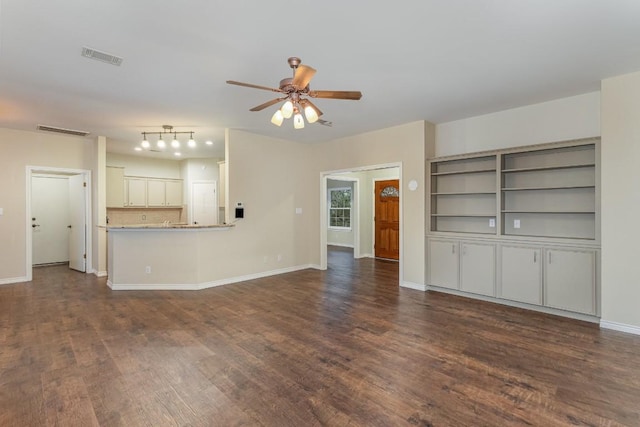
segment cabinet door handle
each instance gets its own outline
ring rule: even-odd
[[[464,255],[466,255],[466,245],[464,245],[462,246],[463,254]]]
[[[549,251],[548,254],[548,263],[551,264],[552,260],[551,251]]]
[[[534,251],[534,255],[533,260],[534,263],[537,263],[537,253],[538,252]]]
[[[452,244],[452,254],[455,254],[455,244]]]

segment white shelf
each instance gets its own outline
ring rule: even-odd
[[[490,172],[494,172],[497,170],[494,168],[489,168],[491,169],[484,168],[486,169],[461,170],[460,171],[440,172],[436,172],[431,174],[433,176],[456,175],[467,174],[485,173]]]
[[[459,214],[456,213],[452,214],[431,214],[432,217],[474,217],[489,218],[496,217],[496,214]]]
[[[595,189],[595,186],[590,185],[586,186],[576,185],[578,186],[567,186],[545,187],[529,187],[507,188],[502,188],[502,191],[537,191],[554,190],[589,189]]]
[[[496,192],[477,192],[471,191],[469,192],[445,192],[431,193],[432,196],[454,196],[461,195],[459,196],[466,195],[496,195]]]
[[[579,163],[575,164],[571,164],[554,166],[549,166],[531,167],[523,168],[503,169],[501,173],[513,173],[524,172],[543,171],[565,169],[584,168],[591,167],[595,167],[595,163]]]
[[[527,210],[502,210],[501,213],[516,213],[539,214],[595,214],[595,211],[579,211],[575,210],[567,211],[554,211],[546,210],[542,211],[542,210],[537,211]]]

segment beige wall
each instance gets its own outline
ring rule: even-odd
[[[585,94],[469,118],[437,125],[435,154],[437,157],[552,142],[600,136],[600,91]]]
[[[89,138],[85,138],[19,130],[0,129],[0,203],[4,213],[0,218],[0,283],[13,281],[28,276],[25,270],[27,237],[26,226],[26,165],[76,169],[92,169],[94,165],[91,161],[94,141]]]
[[[434,135],[433,126],[423,121],[419,121],[319,144],[311,145],[309,158],[313,160],[309,172],[309,191],[313,191],[312,203],[308,223],[313,232],[309,234],[310,259],[316,264],[321,259],[320,248],[320,192],[319,177],[322,172],[353,170],[369,166],[396,163],[402,164],[401,177],[401,188],[405,189],[408,182],[414,179],[420,184],[417,191],[405,191],[402,200],[402,216],[401,221],[403,229],[401,271],[403,275],[401,280],[408,284],[424,285],[425,261],[424,243],[425,239],[425,197],[424,193],[426,148],[433,144]]]
[[[640,72],[603,80],[602,89],[601,197],[602,269],[602,323],[611,322],[636,327],[636,333],[640,332],[640,263],[638,263],[638,240],[640,236],[640,138]]]
[[[137,156],[126,155],[117,153],[107,153],[106,160],[106,166],[112,166],[123,167],[125,176],[138,176],[171,179],[181,179],[181,161],[177,160],[160,159]]]

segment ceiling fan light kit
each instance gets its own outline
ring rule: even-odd
[[[311,67],[301,64],[301,59],[297,57],[289,57],[288,62],[293,71],[293,78],[286,78],[281,80],[278,88],[274,88],[229,80],[226,82],[229,84],[270,91],[284,94],[285,96],[271,100],[250,109],[250,111],[260,111],[281,101],[286,101],[272,116],[271,123],[277,126],[281,126],[284,120],[293,117],[294,129],[300,129],[304,128],[304,117],[310,123],[317,123],[330,126],[331,122],[319,119],[324,113],[306,97],[317,98],[355,100],[361,99],[362,95],[360,91],[314,91],[309,88],[309,82],[317,71]]]

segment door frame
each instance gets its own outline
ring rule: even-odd
[[[220,223],[219,212],[219,203],[217,181],[215,180],[194,180],[190,181],[189,194],[188,217],[188,223],[191,224],[193,223],[193,214],[194,196],[194,192],[193,190],[194,184],[214,184],[215,190],[215,209],[216,223]]]
[[[327,235],[326,233],[328,221],[327,196],[327,176],[332,175],[350,172],[358,172],[391,168],[398,168],[398,177],[400,188],[403,188],[403,173],[402,162],[395,162],[383,164],[373,165],[320,172],[320,227],[319,231],[320,235],[320,261],[319,270],[327,270]],[[403,248],[404,234],[403,207],[403,193],[401,190],[399,205],[400,227],[400,233],[399,242],[400,246],[399,261],[399,281],[398,285],[401,286],[403,282],[404,272],[404,252]]]
[[[398,181],[398,187],[400,195],[399,205],[400,231],[399,244],[401,250],[402,247],[402,209],[402,189],[401,180],[399,176]],[[372,234],[373,246],[372,250],[373,254],[373,258],[379,258],[375,256],[376,232],[375,220],[372,223]],[[395,178],[372,178],[372,186],[375,192],[376,182],[380,181],[384,181],[395,180]],[[375,214],[376,200],[377,195],[376,193],[372,199],[372,211],[375,219]],[[395,260],[383,258],[378,259],[384,259],[390,261],[395,261]],[[400,260],[398,258],[398,263]]]
[[[85,204],[86,236],[85,239],[85,251],[86,255],[85,274],[89,272],[93,271],[92,262],[92,219],[91,212],[92,196],[91,191],[92,187],[91,178],[91,170],[81,169],[60,168],[56,167],[26,165],[26,214],[25,218],[26,240],[26,277],[27,281],[33,281],[33,245],[33,233],[31,225],[32,211],[31,203],[32,189],[32,175],[37,174],[68,175],[83,175],[86,183]]]
[[[351,225],[353,233],[353,240],[354,258],[361,258],[360,237],[360,211],[359,200],[360,188],[359,190],[360,182],[358,178],[334,176],[335,175],[327,175],[325,178],[326,204],[327,214],[328,216],[329,203],[328,198],[329,194],[327,186],[329,179],[336,181],[352,182],[354,184],[351,205]],[[329,230],[328,223],[328,217],[327,220],[327,226],[325,230],[325,240],[326,238],[326,234]]]

